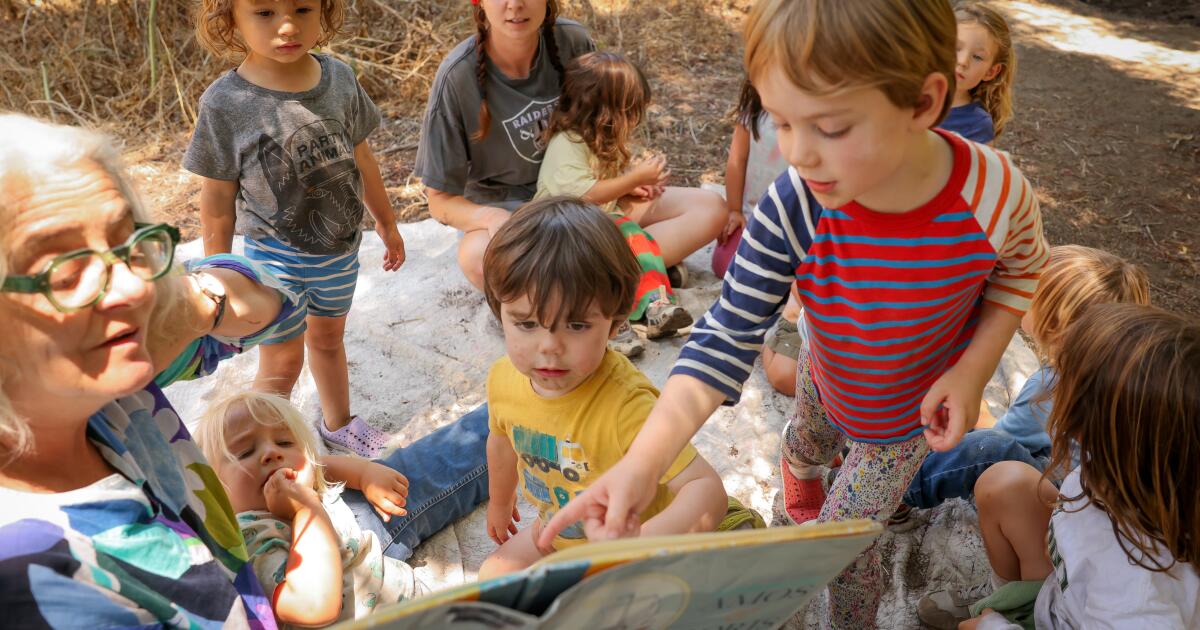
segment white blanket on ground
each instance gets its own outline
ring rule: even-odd
[[[485,401],[484,383],[489,365],[503,354],[503,341],[482,295],[469,286],[456,265],[457,231],[430,220],[400,226],[409,259],[396,274],[381,271],[383,245],[372,232],[364,235],[361,257],[362,269],[346,334],[353,411],[377,427],[392,432],[395,445],[404,445],[454,419]],[[909,532],[886,532],[879,542],[891,581],[880,611],[880,627],[916,628],[915,604],[922,594],[947,584],[971,585],[986,579],[988,566],[977,532],[975,511],[964,501],[953,501],[915,516]],[[772,391],[760,368],[751,375],[739,406],[719,408],[692,442],[723,477],[727,491],[771,520],[778,489],[779,439],[792,400]],[[423,581],[433,589],[471,580],[493,545],[487,536],[482,508],[425,542],[411,561]],[[251,385],[257,364],[257,350],[227,361],[214,375],[200,381],[169,386],[167,395],[188,424],[195,422],[208,399]],[[1037,365],[1035,358],[1017,335],[985,393],[994,413],[1001,414]],[[721,282],[709,272],[710,247],[686,260],[692,278],[688,288],[678,291],[682,304],[698,318],[718,296]],[[649,343],[647,353],[635,363],[661,388],[685,337]],[[308,418],[317,416],[318,404],[312,377],[306,368],[292,397]],[[795,627],[813,626],[824,604],[817,601]],[[202,255],[199,241],[180,246],[181,257],[192,258]],[[524,522],[530,524],[533,512],[523,504]]]

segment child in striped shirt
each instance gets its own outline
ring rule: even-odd
[[[786,503],[798,520],[888,519],[929,450],[952,449],[977,419],[983,390],[1028,306],[1048,256],[1034,190],[1003,153],[933,128],[946,115],[954,89],[956,17],[947,2],[872,0],[832,4],[809,0],[761,0],[751,13],[745,30],[747,71],[777,129],[781,149],[791,166],[761,198],[716,302],[694,328],[656,406],[623,460],[556,516],[543,533],[544,539],[582,516],[603,522],[608,537],[625,533],[629,516],[652,498],[653,482],[718,405],[736,403],[764,337],[791,291],[803,306],[808,349],[799,355],[796,406],[783,467]],[[873,545],[830,584],[830,614],[833,627],[873,628],[883,582],[877,549]],[[818,473],[849,437],[852,448],[826,497]]]

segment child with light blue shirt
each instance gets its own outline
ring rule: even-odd
[[[1111,253],[1076,245],[1051,247],[1051,261],[1045,269],[1031,306],[1021,321],[1021,329],[1036,342],[1043,365],[1030,376],[1005,414],[991,428],[979,428],[967,434],[956,448],[945,452],[930,452],[904,496],[904,505],[920,508],[931,508],[950,498],[971,496],[976,481],[989,466],[1001,461],[1021,461],[1043,471],[1050,455],[1051,441],[1045,427],[1053,405],[1052,394],[1056,377],[1054,362],[1066,327],[1092,305],[1106,303],[1124,303],[1149,304],[1148,279],[1143,270]]]

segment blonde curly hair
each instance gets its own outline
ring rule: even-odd
[[[1002,66],[995,77],[981,82],[969,92],[972,99],[979,102],[992,118],[995,136],[999,137],[1007,123],[1013,118],[1013,88],[1017,66],[1017,62],[1009,27],[1003,15],[985,3],[971,0],[956,3],[953,7],[958,24],[977,24],[986,30],[996,47],[996,54],[993,63]]]

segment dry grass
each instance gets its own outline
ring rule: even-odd
[[[198,98],[207,85],[234,62],[213,57],[199,46],[192,32],[192,0],[0,0],[0,107],[58,120],[101,128],[125,140],[127,154],[144,180],[177,181],[179,185],[143,186],[152,202],[194,235],[195,184],[177,174],[179,156],[194,123]],[[666,153],[677,183],[693,184],[721,169],[731,127],[728,112],[736,96],[740,59],[728,52],[738,48],[736,30],[751,0],[636,2],[632,0],[566,0],[561,14],[588,24],[599,46],[622,51],[644,68],[654,85],[656,103],[643,133],[645,147]],[[385,112],[387,121],[371,142],[383,157],[384,176],[402,221],[427,217],[423,196],[410,176],[420,121],[435,70],[447,51],[473,31],[467,2],[421,0],[348,0],[346,26],[328,50],[356,68],[363,85]]]

